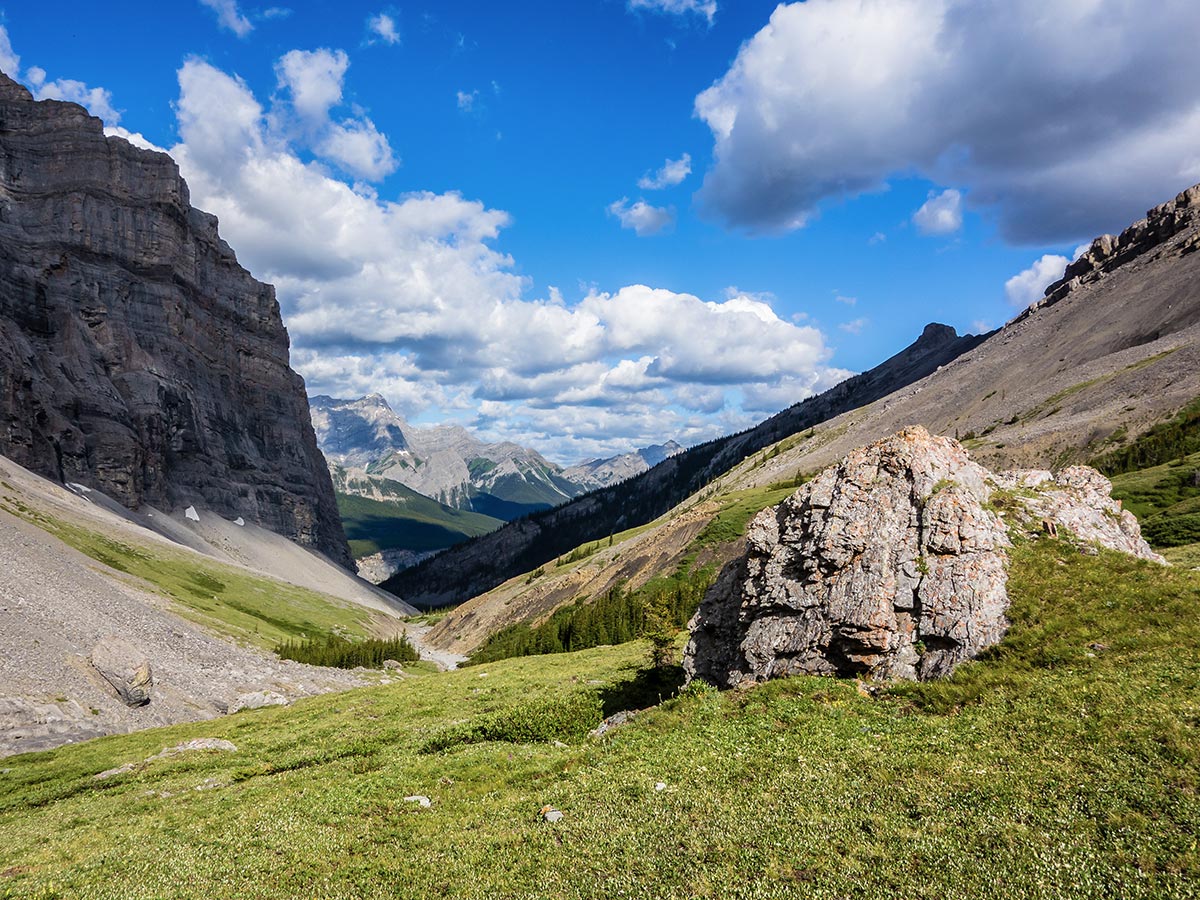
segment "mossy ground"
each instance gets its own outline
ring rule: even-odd
[[[1104,553],[1086,557],[1064,542],[1046,540],[1015,548],[1010,584],[1012,629],[1003,644],[944,683],[904,686],[871,699],[847,681],[799,677],[740,692],[688,690],[601,739],[578,739],[578,716],[646,701],[645,645],[638,643],[567,654],[517,659],[190,725],[115,737],[3,761],[0,783],[0,895],[16,897],[461,898],[548,897],[1163,898],[1200,896],[1200,575]],[[503,722],[506,710],[547,703],[592,691],[600,703],[564,704],[563,745],[492,740],[433,750],[448,727]],[[232,740],[239,750],[161,759],[127,775],[96,782],[92,774],[201,735]],[[566,813],[555,826],[537,816],[544,803]],[[429,809],[402,800],[413,793],[433,798]]]

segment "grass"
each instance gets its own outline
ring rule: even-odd
[[[725,505],[696,538],[691,549],[700,549],[736,541],[745,534],[750,519],[763,509],[776,505],[795,492],[796,486],[790,483],[784,486],[772,486],[768,488],[757,488],[731,493],[725,499]]]
[[[4,497],[0,508],[26,519],[87,556],[124,575],[138,586],[145,587],[171,600],[174,613],[239,642],[269,650],[287,640],[336,633],[359,637],[369,635],[369,613],[307,589],[254,575],[249,571],[166,547],[117,540],[39,512],[12,497]]]
[[[1200,893],[1200,576],[1105,553],[1088,557],[1057,541],[1045,540],[1013,550],[1011,633],[986,659],[963,667],[949,682],[907,686],[870,700],[845,681],[800,677],[728,694],[693,687],[600,740],[580,738],[581,727],[617,707],[648,703],[642,643],[507,661],[190,725],[114,737],[6,760],[0,780],[0,897],[462,898],[571,897],[870,898],[1183,898]],[[201,735],[232,740],[238,752],[177,755],[99,783],[92,774]],[[562,726],[529,735],[497,726],[507,711],[542,709]],[[566,814],[555,826],[537,816],[545,803]],[[414,793],[433,799],[428,810],[401,799]]]

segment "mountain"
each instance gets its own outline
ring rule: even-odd
[[[858,448],[916,423],[935,433],[960,437],[973,459],[995,471],[1016,468],[1058,469],[1075,462],[1093,462],[1114,478],[1115,490],[1139,514],[1151,515],[1146,536],[1180,565],[1195,565],[1200,555],[1195,521],[1200,441],[1200,252],[1200,186],[1156,208],[1117,237],[1101,236],[1035,308],[941,362],[886,364],[868,373],[875,390],[856,392],[853,379],[786,412],[792,425],[806,404],[815,422],[737,459],[687,495],[655,521],[607,541],[615,530],[605,511],[632,508],[636,500],[664,490],[658,473],[689,458],[695,449],[612,491],[596,494],[444,553],[384,584],[422,603],[472,597],[443,618],[428,638],[440,646],[469,653],[506,625],[538,623],[579,599],[607,597],[613,590],[644,591],[664,580],[685,587],[705,580],[738,553],[747,524],[755,513],[788,497],[803,479]],[[886,368],[903,373],[887,392]],[[945,329],[931,326],[922,338],[947,336]],[[485,553],[502,563],[487,569]],[[830,395],[841,395],[840,411]],[[483,594],[473,588],[492,583]]]
[[[255,523],[350,567],[352,560],[339,518],[329,475],[314,438],[302,379],[289,367],[289,342],[272,286],[254,280],[219,235],[216,218],[190,206],[188,188],[171,157],[104,136],[102,123],[74,103],[35,100],[23,86],[0,74],[0,451],[19,465],[63,483],[76,483],[100,490],[129,507],[200,508]]]
[[[609,485],[650,468],[682,450],[674,441],[606,459],[591,460],[566,470],[552,463],[533,450],[511,442],[485,443],[457,424],[415,428],[395,413],[381,395],[373,394],[352,401],[318,395],[309,399],[319,446],[333,465],[362,470],[360,474],[395,481],[450,508],[469,510],[506,521],[562,503],[589,490]]]
[[[672,440],[664,444],[651,446],[609,458],[588,460],[564,470],[562,474],[564,478],[591,489],[613,485],[639,474],[684,451],[682,446]]]
[[[913,344],[868,372],[852,377],[823,393],[792,406],[750,430],[693,447],[628,480],[592,492],[569,503],[516,521],[493,533],[454,548],[402,572],[382,585],[418,605],[444,605],[475,597],[517,575],[532,570],[590,540],[603,538],[650,522],[752,454],[777,441],[840,414],[871,403],[937,370],[979,344],[985,338],[969,335],[961,337],[950,326],[930,324]]]
[[[449,507],[419,493],[399,482],[387,478],[370,475],[358,468],[344,468],[331,462],[330,467],[340,514],[360,576],[377,583],[437,552],[469,538],[492,531],[504,524],[502,520],[471,511]]]

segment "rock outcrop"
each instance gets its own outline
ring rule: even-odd
[[[188,189],[171,158],[104,135],[101,122],[75,103],[35,101],[22,86],[0,74],[0,453],[49,478],[96,487],[128,506],[205,507],[232,519],[238,516],[320,551],[347,568],[352,565],[325,464],[316,446],[302,380],[289,366],[289,343],[272,286],[256,282],[217,233],[217,219],[190,206]]]
[[[1195,232],[1200,223],[1200,184],[1181,192],[1175,198],[1148,211],[1146,217],[1130,225],[1118,236],[1106,234],[1097,237],[1080,257],[1068,265],[1062,278],[1045,289],[1045,298],[1038,306],[1053,304],[1081,285],[1097,281],[1121,266],[1144,254],[1169,252],[1179,255],[1186,255],[1200,248],[1200,233]],[[1182,240],[1173,241],[1180,234]]]
[[[139,707],[150,703],[153,684],[153,674],[151,665],[145,654],[127,641],[114,636],[109,636],[102,639],[91,651],[90,663],[128,707]]]
[[[749,526],[746,555],[726,566],[690,624],[691,638],[684,656],[687,675],[725,687],[794,674],[852,675],[876,679],[926,679],[948,675],[956,665],[1001,640],[1006,630],[1008,528],[1028,520],[1055,532],[1060,528],[1085,544],[1097,544],[1162,562],[1141,539],[1136,519],[1109,497],[1110,483],[1091,468],[1071,467],[1055,477],[1044,471],[993,475],[971,460],[958,441],[932,435],[916,426],[856,451],[824,471],[775,508],[762,511]],[[1020,514],[1006,523],[997,510],[1009,504]],[[993,503],[999,490],[1010,504]]]

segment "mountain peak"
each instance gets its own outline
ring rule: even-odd
[[[940,323],[933,322],[926,325],[918,339],[914,342],[913,347],[933,347],[943,345],[958,339],[959,335],[954,327]]]

